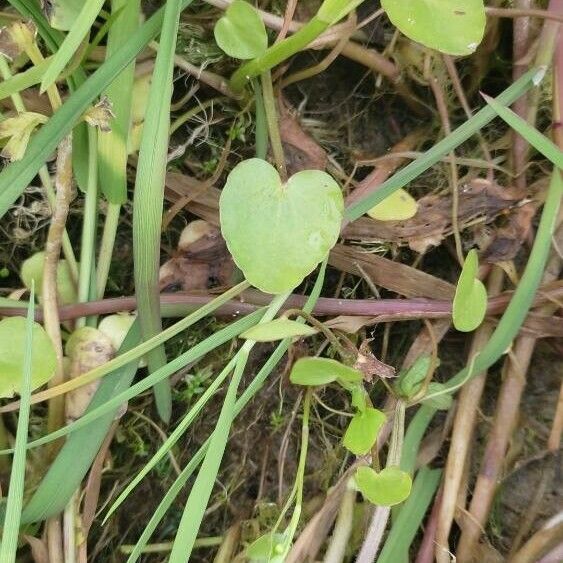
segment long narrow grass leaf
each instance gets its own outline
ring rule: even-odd
[[[51,56],[37,65],[32,66],[28,69],[17,74],[7,80],[0,83],[0,99],[3,99],[12,95],[18,93],[39,83],[52,58]]]
[[[19,413],[13,459],[8,493],[0,553],[0,561],[5,562],[15,561],[17,549],[25,480],[26,464],[26,453],[28,436],[32,371],[34,313],[34,289],[32,284],[26,324],[25,350],[23,367],[21,393],[21,404]]]
[[[52,61],[44,75],[41,84],[40,91],[45,92],[55,81],[70,61],[91,28],[105,0],[89,0],[84,3],[81,11],[69,32],[55,54]]]
[[[170,112],[175,49],[181,9],[181,0],[168,0],[165,6],[164,18],[157,55],[150,88],[144,125],[140,144],[133,207],[133,245],[135,286],[141,330],[144,340],[162,331],[158,277],[160,254],[160,236],[161,230],[170,123]],[[171,414],[171,395],[169,382],[164,380],[155,387],[156,406],[160,416],[166,423],[169,419]],[[148,371],[153,372],[166,363],[166,355],[163,347],[157,347],[147,355]]]
[[[110,400],[85,414],[75,421],[47,435],[28,443],[28,449],[44,445],[58,439],[87,426],[112,410],[155,385],[183,368],[189,363],[197,361],[206,354],[235,337],[248,328],[254,325],[264,313],[263,309],[259,310],[229,325],[193,347],[170,362],[152,374],[142,379],[126,390],[113,396]],[[0,456],[12,453],[12,449],[0,451]]]
[[[98,418],[94,423],[72,432],[53,462],[26,506],[22,517],[25,522],[32,522],[41,520],[62,511],[79,486],[95,457],[120,407],[117,405]],[[107,403],[111,398],[120,394],[130,386],[137,370],[138,361],[133,361],[115,371],[102,381],[85,413],[94,412],[101,406]],[[137,323],[133,323],[120,349],[120,355],[133,348],[140,341],[140,331]]]
[[[114,115],[110,123],[111,131],[99,132],[98,145],[99,175],[100,185],[103,193],[109,202],[123,204],[127,199],[127,179],[126,175],[127,157],[127,141],[131,111],[131,100],[133,88],[135,65],[132,61],[106,89],[105,94],[111,103]],[[112,14],[118,14],[109,30],[106,51],[106,58],[113,56],[119,49],[125,37],[130,37],[138,28],[140,4],[140,0],[112,0]]]
[[[198,450],[167,492],[161,501],[148,522],[126,563],[132,563],[138,559],[157,526],[189,478],[203,459],[209,446],[210,440],[209,438]],[[282,341],[269,357],[255,377],[236,402],[234,416],[238,416],[263,386],[266,380],[287,352],[292,340],[288,338]],[[311,313],[320,295],[324,282],[326,270],[326,259],[322,264],[314,286],[308,299],[303,308],[304,312]]]
[[[483,94],[484,99],[503,120],[513,129],[517,132],[537,150],[552,162],[558,168],[563,169],[563,152],[549,139],[528,123],[509,108],[500,103],[495,99]]]

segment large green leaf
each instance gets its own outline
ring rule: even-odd
[[[22,317],[13,317],[0,320],[0,397],[11,397],[20,390],[22,382],[22,374],[24,369],[26,333],[26,320]],[[31,384],[32,390],[44,384],[54,375],[56,366],[56,357],[51,341],[41,325],[34,323],[33,328],[33,348]]]
[[[316,334],[316,330],[309,326],[300,322],[284,318],[280,318],[266,323],[260,323],[241,334],[241,338],[252,340],[259,342],[270,342],[292,337],[303,336],[310,336]]]
[[[481,41],[484,34],[486,19],[483,0],[382,0],[381,4],[393,24],[404,34],[411,39],[438,51],[453,55],[468,55],[474,52]]]
[[[224,16],[217,21],[214,30],[215,39],[220,48],[231,57],[244,60],[261,56],[267,49],[268,40],[264,24],[255,8],[243,0],[235,0],[226,10]]]
[[[343,200],[340,188],[333,178],[324,172],[316,170],[298,172],[283,184],[275,168],[263,160],[254,158],[239,163],[230,174],[220,199],[221,229],[233,258],[250,283],[268,293],[278,294],[294,289],[324,259],[337,240],[341,225],[343,210]]]

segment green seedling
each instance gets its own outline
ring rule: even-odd
[[[384,468],[379,473],[367,466],[362,466],[357,469],[355,476],[355,481],[358,488],[364,497],[372,503],[381,506],[393,506],[399,504],[408,498],[412,485],[412,480],[409,474],[397,467],[392,466]]]
[[[283,183],[276,169],[264,160],[253,158],[240,163],[231,171],[220,197],[221,230],[234,260],[250,283],[266,293],[278,294],[292,290],[304,280],[327,255],[338,239],[343,213],[343,200],[340,188],[333,178],[325,172],[313,170],[299,172]]]
[[[227,9],[223,17],[218,20],[214,28],[214,36],[219,47],[228,55],[234,58],[244,60],[262,56],[268,47],[268,39],[263,21],[253,6],[242,0],[235,0]]]
[[[313,328],[305,324],[285,318],[280,318],[267,323],[259,324],[241,334],[241,338],[249,340],[253,340],[259,342],[272,342],[289,338],[315,335],[317,331]]]
[[[485,31],[486,17],[483,0],[441,0],[437,2],[433,0],[382,0],[381,4],[391,21],[403,34],[427,47],[447,54],[460,56],[469,55],[473,53],[482,40]]]
[[[255,540],[246,550],[246,556],[251,563],[283,563],[284,559],[281,554],[283,551],[286,538],[285,534],[279,533],[268,533]]]
[[[21,391],[22,377],[26,355],[26,320],[22,317],[13,317],[0,320],[0,397],[10,397]],[[50,339],[41,325],[33,323],[33,351],[31,379],[31,390],[35,389],[48,382],[55,373],[56,363],[56,358],[54,349]]]
[[[371,218],[381,221],[402,221],[410,219],[416,215],[418,208],[417,202],[405,189],[398,189],[387,197],[380,203],[371,208],[367,213]]]
[[[343,439],[343,445],[350,451],[356,455],[365,455],[371,450],[376,441],[380,431],[387,419],[386,415],[379,410],[371,407],[367,407],[362,411],[356,413],[349,424]]]
[[[345,365],[335,360],[327,358],[320,358],[308,357],[299,359],[294,365],[290,374],[290,380],[293,384],[305,386],[314,386],[325,385],[337,381],[342,381],[346,383],[357,383],[362,381],[363,375],[360,371]]]
[[[453,323],[456,329],[463,332],[469,332],[475,330],[482,323],[486,313],[487,305],[487,294],[486,289],[482,282],[477,278],[478,270],[478,258],[476,250],[472,249],[468,254],[458,281],[454,298],[452,315],[453,319]]]

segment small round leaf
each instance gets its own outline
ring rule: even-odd
[[[241,334],[241,338],[261,342],[269,342],[276,341],[291,337],[306,336],[310,336],[316,334],[316,330],[308,325],[288,319],[281,318],[264,323],[260,323],[249,329]]]
[[[0,397],[11,397],[20,391],[22,380],[26,332],[26,319],[22,317],[5,318],[0,323]],[[54,375],[56,367],[56,359],[55,352],[50,339],[39,323],[34,323],[33,330],[33,344],[31,386],[32,390],[37,388],[44,384]]]
[[[404,189],[396,190],[378,204],[371,208],[367,213],[371,218],[381,221],[402,221],[410,219],[416,215],[418,207],[416,200]]]
[[[231,57],[244,60],[259,57],[266,51],[268,40],[264,24],[255,8],[243,0],[235,0],[228,8],[223,16],[217,22],[214,29],[215,40],[220,48]]]
[[[382,0],[381,4],[393,24],[407,37],[428,47],[450,55],[469,55],[474,52],[483,38],[486,21],[486,17],[483,0]]]
[[[356,455],[364,455],[368,453],[376,442],[379,433],[387,418],[384,413],[374,408],[368,407],[362,412],[356,413],[352,419],[346,431],[343,439],[343,443],[346,448]]]
[[[481,281],[476,278],[478,271],[478,257],[476,252],[473,248],[468,254],[458,281],[454,298],[452,315],[455,328],[459,331],[464,332],[469,332],[475,330],[482,322],[486,314],[487,306],[487,292],[485,287]]]
[[[294,365],[290,374],[290,380],[293,384],[308,386],[314,386],[325,385],[340,379],[347,381],[359,381],[363,378],[362,373],[335,360],[327,358],[320,358],[309,357],[299,359]]]
[[[378,473],[371,468],[366,466],[358,467],[355,476],[355,482],[361,492],[365,498],[375,505],[386,506],[392,506],[400,503],[407,499],[410,493],[412,485],[412,480],[409,474],[396,467],[387,467]]]
[[[312,170],[298,172],[283,185],[275,168],[264,160],[253,158],[240,163],[230,173],[220,198],[221,230],[234,260],[249,282],[266,293],[278,294],[293,290],[325,258],[338,239],[343,213],[343,200],[340,188],[331,176],[322,171]]]

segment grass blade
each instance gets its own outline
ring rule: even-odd
[[[171,99],[175,49],[181,8],[181,0],[168,0],[166,4],[159,48],[157,53],[147,105],[145,120],[140,145],[133,208],[133,245],[135,286],[142,337],[147,339],[162,331],[159,294],[158,273],[160,258],[160,240],[169,136]],[[156,406],[160,416],[166,423],[171,417],[171,395],[169,381],[163,380],[155,389]],[[152,350],[147,356],[149,372],[155,372],[167,362],[163,346]]]
[[[21,389],[21,404],[19,412],[13,460],[10,478],[0,553],[0,561],[5,562],[16,561],[16,557],[25,479],[26,461],[26,455],[30,409],[33,346],[34,306],[34,289],[32,284],[26,324],[26,331],[25,352],[22,377],[23,381]]]
[[[110,203],[124,204],[127,199],[127,180],[126,176],[127,154],[127,141],[131,111],[131,99],[134,79],[135,63],[131,62],[106,89],[105,94],[111,103],[114,115],[110,122],[111,130],[107,132],[99,132],[98,146],[99,176],[100,185],[103,193]],[[130,37],[138,28],[140,0],[112,0],[112,14],[119,12],[109,31],[106,52],[106,58],[112,57],[118,50],[123,41],[123,37]]]
[[[37,65],[32,66],[28,69],[19,73],[8,79],[3,81],[0,85],[0,100],[20,92],[37,84],[40,82],[42,77],[50,63],[53,57],[49,57]]]
[[[563,152],[549,139],[511,110],[510,108],[506,107],[493,98],[486,95],[482,94],[487,103],[509,126],[517,132],[537,150],[552,162],[558,168],[563,169]]]
[[[169,377],[176,372],[182,369],[188,364],[198,360],[221,345],[235,338],[242,332],[257,322],[264,313],[264,309],[254,312],[219,331],[182,354],[152,374],[142,379],[126,390],[114,396],[107,402],[73,422],[40,438],[28,443],[27,448],[29,449],[44,445],[67,435],[86,426],[112,410],[143,392],[149,389],[157,383]],[[12,453],[12,449],[0,451],[0,456]]]
[[[449,135],[436,144],[424,154],[406,166],[383,183],[376,191],[347,208],[345,216],[348,221],[353,221],[357,219],[396,190],[404,187],[422,173],[435,164],[491,121],[496,114],[491,107],[485,106]],[[510,105],[528,90],[537,83],[537,78],[540,72],[543,74],[544,70],[532,69],[516,81],[496,98],[502,105]]]
[[[126,563],[132,563],[138,559],[157,526],[193,472],[202,461],[209,447],[210,439],[208,439],[199,449],[169,489],[157,507],[136,544]],[[267,378],[277,366],[287,351],[293,339],[285,339],[276,348],[235,404],[235,418],[242,411],[263,386]],[[321,267],[312,291],[303,309],[310,314],[318,299],[323,286],[326,270],[326,260]]]
[[[95,423],[73,432],[63,446],[25,508],[22,518],[26,522],[38,521],[64,510],[73,493],[77,490],[96,455],[114,419],[119,407],[117,406],[98,418]],[[93,412],[112,398],[129,388],[137,370],[138,361],[134,361],[116,370],[101,383],[85,413]],[[140,332],[138,323],[134,323],[120,349],[120,355],[134,347],[140,341]]]
[[[402,506],[399,514],[394,522],[388,535],[385,544],[376,563],[395,563],[404,559],[404,555],[408,550],[420,526],[439,484],[442,471],[438,469],[431,469],[424,467],[417,474],[410,496]]]
[[[41,84],[40,93],[44,93],[55,81],[70,61],[84,39],[87,35],[102,7],[105,0],[89,0],[84,4],[82,9],[71,29],[55,54],[52,61],[44,75]]]

